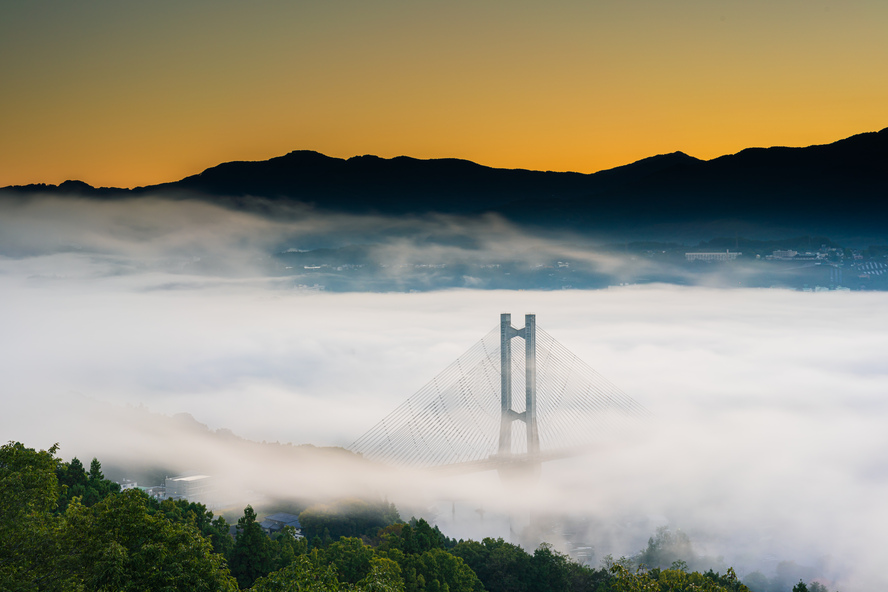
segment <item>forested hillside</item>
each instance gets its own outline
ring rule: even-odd
[[[645,567],[634,559],[609,560],[600,569],[578,564],[544,544],[532,553],[500,539],[455,541],[423,520],[402,521],[392,504],[354,500],[310,507],[300,515],[307,537],[300,537],[288,526],[273,537],[266,536],[252,507],[247,506],[231,537],[229,524],[201,505],[183,500],[156,501],[137,489],[123,490],[103,477],[100,461],[93,459],[88,473],[78,458],[66,463],[57,458],[58,446],[40,452],[13,441],[0,448],[0,589],[11,592],[28,590],[67,591],[253,591],[483,592],[605,592],[654,590],[663,592],[690,590],[748,592],[731,568],[725,573],[690,571],[685,561],[675,560],[668,569]],[[663,558],[653,553],[659,548],[652,538],[646,558],[655,563]],[[805,592],[810,588],[800,581],[793,592]]]

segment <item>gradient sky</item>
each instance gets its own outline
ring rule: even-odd
[[[2,0],[0,12],[0,185],[80,179],[94,185],[136,186],[174,180],[228,160],[261,160],[299,149],[313,149],[338,158],[364,154],[467,158],[489,166],[591,172],[677,149],[707,159],[747,147],[825,143],[887,126],[888,2],[881,0],[624,0],[533,2],[332,1],[322,2],[244,1],[101,1],[63,2]]]

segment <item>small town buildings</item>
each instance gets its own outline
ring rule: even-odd
[[[735,252],[730,252],[729,250],[724,252],[691,252],[685,253],[686,261],[733,261],[743,253]]]
[[[271,535],[280,532],[284,527],[289,526],[295,529],[297,538],[302,538],[301,524],[297,515],[286,513],[276,513],[265,518],[260,524],[267,534]]]

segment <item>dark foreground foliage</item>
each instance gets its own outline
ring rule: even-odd
[[[501,539],[486,538],[481,542],[451,540],[423,519],[402,523],[392,504],[350,500],[337,505],[308,508],[300,517],[314,535],[312,545],[289,527],[271,538],[264,533],[251,506],[247,506],[232,538],[225,518],[216,518],[203,505],[183,500],[157,502],[138,490],[123,491],[104,479],[99,462],[94,459],[88,473],[77,459],[65,464],[56,457],[57,446],[41,452],[13,442],[0,447],[0,591],[32,591],[171,592],[176,591],[337,592],[341,591],[392,592],[670,592],[749,592],[730,568],[725,573],[689,571],[685,562],[677,561],[668,569],[635,567],[617,560],[601,570],[578,564],[544,544],[531,554]],[[812,589],[799,582],[796,592]]]

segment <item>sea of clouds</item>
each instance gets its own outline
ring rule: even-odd
[[[614,437],[585,456],[548,464],[536,491],[510,492],[488,474],[432,481],[391,474],[369,479],[372,488],[404,506],[430,507],[442,499],[509,513],[556,512],[608,525],[610,535],[595,540],[595,553],[630,554],[660,524],[693,532],[701,551],[748,568],[765,570],[784,559],[811,566],[841,590],[862,589],[885,583],[882,552],[888,544],[888,327],[888,293],[860,292],[813,293],[652,285],[593,291],[505,291],[459,290],[418,293],[326,293],[301,290],[266,273],[269,254],[288,245],[297,248],[354,236],[381,241],[407,260],[426,247],[421,233],[495,231],[469,247],[437,247],[440,258],[474,256],[495,260],[497,250],[558,253],[564,243],[528,235],[502,221],[370,219],[303,214],[278,220],[227,211],[207,204],[146,199],[106,203],[48,198],[4,201],[0,209],[0,374],[3,378],[0,437],[40,448],[61,443],[61,456],[126,461],[128,455],[170,454],[200,445],[168,433],[139,433],[138,423],[114,419],[142,407],[156,414],[188,413],[212,430],[224,428],[249,439],[346,447],[494,327],[501,312],[512,312],[515,325],[530,311],[546,331],[654,414],[651,421]],[[483,526],[439,516],[451,536],[482,536]],[[329,476],[324,493],[332,495],[356,480]],[[609,256],[586,253],[604,267],[613,264]],[[262,459],[225,459],[229,467]],[[214,261],[195,273],[194,261]]]

